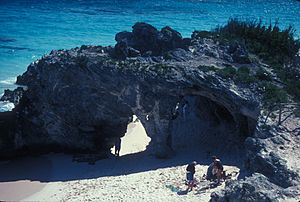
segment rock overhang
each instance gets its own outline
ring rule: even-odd
[[[167,59],[156,54],[115,59],[118,47],[86,46],[69,50],[54,51],[29,66],[27,72],[18,78],[17,83],[29,86],[24,96],[29,100],[27,108],[33,109],[30,113],[36,118],[30,123],[39,124],[39,128],[44,128],[41,133],[45,135],[55,133],[51,135],[57,142],[60,132],[62,137],[69,133],[74,133],[78,135],[82,133],[88,133],[87,139],[91,139],[90,134],[99,130],[101,123],[107,123],[110,117],[119,117],[122,126],[119,134],[110,131],[111,136],[123,135],[130,116],[135,113],[142,120],[142,116],[151,115],[156,107],[159,114],[157,122],[170,120],[171,114],[178,102],[185,96],[203,96],[225,107],[233,116],[238,123],[240,115],[247,117],[255,121],[259,114],[259,101],[251,89],[239,87],[231,81],[225,80],[214,74],[202,71],[197,65],[203,59],[201,55],[202,47],[198,44],[192,48],[198,52],[196,56],[192,56],[191,48],[181,49],[178,55],[172,55]],[[164,46],[168,42],[172,44],[168,49],[161,49],[161,41],[151,48],[159,49],[161,54],[178,50],[183,40],[180,34],[170,28],[165,28],[160,31],[150,32],[152,38],[159,37],[158,42],[165,33],[168,37],[164,41]],[[127,47],[131,45],[136,47],[147,42],[145,36],[147,29],[153,27],[143,24],[136,24],[132,34],[124,33],[116,35],[117,42],[126,41]],[[113,125],[118,125],[118,121],[110,120]],[[99,128],[87,131],[81,128]],[[30,130],[21,132],[25,134],[34,132]],[[63,142],[68,145],[73,141]],[[90,108],[102,106],[95,110]],[[22,118],[27,119],[25,112]],[[178,61],[178,57],[185,58]],[[166,129],[160,129],[166,133]],[[87,144],[93,148],[92,144]]]

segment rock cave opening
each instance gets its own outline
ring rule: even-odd
[[[127,129],[125,134],[121,138],[121,147],[119,155],[122,156],[141,152],[145,151],[147,147],[151,141],[151,138],[148,136],[142,123],[136,115],[133,115],[131,120],[133,120],[127,125]],[[110,150],[113,155],[115,154],[115,146],[113,146]]]
[[[244,142],[247,137],[252,136],[255,128],[256,122],[237,111],[235,111],[219,102],[203,96],[201,95],[190,95],[184,97],[177,105],[177,116],[172,120],[170,134],[167,141],[169,146],[175,151],[179,151],[187,148],[192,149],[199,149],[208,156],[215,155],[227,156],[238,155],[241,157],[245,156],[244,147]]]

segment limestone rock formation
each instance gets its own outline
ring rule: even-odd
[[[173,49],[178,48],[187,48],[189,44],[189,39],[183,39],[180,33],[167,26],[163,28],[159,31],[154,27],[146,23],[137,23],[132,27],[134,31],[130,32],[124,31],[116,34],[115,39],[117,43],[114,50],[114,57],[121,59],[125,59],[127,57],[136,57],[141,55],[139,54],[146,55],[155,55],[153,56],[161,55],[166,52]]]
[[[184,147],[199,146],[204,149],[217,148],[223,151],[238,148],[247,155],[247,164],[249,171],[264,174],[250,177],[243,181],[230,182],[224,192],[212,195],[213,201],[242,200],[253,194],[253,200],[276,200],[270,189],[280,190],[279,197],[300,197],[298,192],[289,190],[299,185],[299,164],[286,156],[300,149],[294,142],[299,142],[299,137],[283,129],[264,131],[262,127],[275,125],[268,121],[263,121],[265,116],[261,108],[261,96],[254,84],[246,85],[221,76],[211,69],[221,70],[227,67],[238,69],[245,65],[257,70],[262,64],[249,60],[247,50],[239,44],[229,46],[223,45],[208,37],[183,39],[179,33],[167,26],[160,31],[147,23],[138,23],[133,26],[133,32],[119,32],[115,38],[117,42],[115,47],[85,46],[68,50],[54,51],[29,65],[27,71],[16,80],[18,84],[28,86],[21,96],[20,102],[10,114],[5,115],[0,113],[0,127],[5,129],[5,135],[1,134],[0,149],[2,158],[23,152],[60,151],[107,153],[112,146],[114,138],[123,136],[133,114],[138,117],[152,141],[148,147],[157,157],[163,158],[172,155],[172,151]],[[14,100],[14,96],[20,96],[17,92],[6,91],[3,99]],[[262,190],[258,192],[251,182],[258,183]],[[280,150],[279,145],[284,147]]]
[[[234,181],[234,180],[226,182],[226,189],[219,192],[212,193],[210,202],[228,202],[226,201],[238,202],[242,201],[249,202],[262,201],[260,202],[279,201],[289,201],[292,199],[296,199],[300,195],[299,187],[291,187],[286,189],[282,189],[282,188],[274,184],[270,183],[266,177],[260,174],[256,173],[250,177],[246,177],[246,180]]]

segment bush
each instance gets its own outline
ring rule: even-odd
[[[207,38],[212,38],[214,37],[214,33],[213,32],[205,31],[194,31],[192,34],[192,39],[196,39]]]
[[[250,70],[249,68],[244,66],[239,68],[238,70],[234,69],[236,68],[230,67],[229,66],[222,69],[216,69],[216,73],[222,77],[225,78],[229,78],[233,79],[233,80],[238,82],[247,84],[251,83],[255,81],[255,79],[254,77],[250,75]]]
[[[275,71],[278,76],[282,81],[286,83],[286,84],[285,88],[288,93],[294,96],[294,98],[296,101],[300,101],[300,74],[298,70],[290,68],[286,68],[282,69],[275,69]]]
[[[226,25],[222,27],[218,27],[214,32],[217,33],[223,38],[231,40],[233,39],[243,41],[248,49],[261,57],[270,64],[282,64],[288,59],[294,57],[297,53],[300,47],[300,41],[294,39],[295,29],[291,26],[283,30],[280,29],[277,22],[273,25],[265,26],[260,19],[260,21],[252,20],[254,21],[243,21],[236,19],[230,19]]]
[[[287,82],[286,89],[289,94],[293,95],[295,100],[298,101],[300,101],[300,81],[298,80],[299,81],[291,80]]]
[[[277,21],[274,25],[270,24],[268,26],[264,25],[261,20],[259,21],[254,20],[252,21],[242,21],[238,19],[230,19],[226,25],[216,29],[214,35],[218,35],[220,40],[229,42],[232,41],[238,41],[244,44],[249,51],[255,53],[274,69],[278,76],[286,85],[284,89],[278,89],[274,86],[267,85],[266,100],[273,101],[285,100],[282,96],[287,93],[293,95],[296,100],[300,100],[300,76],[299,69],[283,68],[285,64],[291,61],[298,52],[300,47],[300,41],[294,38],[295,29],[291,26],[281,31]],[[272,81],[272,76],[261,68],[255,73],[255,79],[262,81]],[[238,73],[237,79],[241,81],[244,80],[248,82],[247,78],[252,78],[247,76],[247,74],[243,73]],[[272,100],[272,93],[276,96]]]
[[[243,66],[239,68],[237,72],[237,73],[241,74],[245,74],[249,75],[250,74],[250,70],[247,66]]]
[[[260,88],[263,92],[263,100],[266,105],[271,105],[275,103],[283,103],[288,101],[288,95],[286,91],[269,82],[261,82],[260,84]]]
[[[236,74],[236,69],[232,67],[226,67],[222,69],[218,69],[217,72],[221,77],[226,78],[233,78]]]
[[[250,69],[248,67],[244,66],[241,67],[237,70],[236,77],[235,79],[239,82],[245,83],[247,84],[251,83],[255,81],[255,78],[254,77],[250,75]]]

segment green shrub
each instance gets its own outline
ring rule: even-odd
[[[268,64],[271,66],[278,76],[285,84],[285,89],[277,89],[268,85],[267,88],[267,95],[265,96],[268,101],[275,101],[284,100],[283,95],[287,93],[293,95],[296,100],[300,100],[300,75],[299,70],[288,68],[283,68],[286,63],[292,60],[294,56],[298,53],[300,47],[300,43],[299,39],[295,39],[294,36],[295,31],[292,26],[282,30],[279,28],[278,23],[266,25],[260,21],[255,20],[251,21],[244,21],[237,19],[230,19],[226,25],[219,27],[214,31],[216,36],[217,34],[220,40],[231,42],[234,41],[238,41],[244,45],[251,52],[256,54]],[[255,79],[262,81],[272,81],[272,76],[262,69],[259,69],[255,74]],[[253,79],[251,77],[247,77],[247,74],[243,73],[237,73],[237,79],[241,81],[248,81],[247,78]],[[272,93],[276,95],[272,100]]]
[[[273,84],[269,82],[261,82],[260,85],[260,89],[262,90],[263,94],[263,100],[266,105],[271,105],[275,103],[280,103],[287,102],[288,100],[288,95],[286,91],[284,89],[280,88]]]
[[[244,66],[240,67],[237,71],[235,78],[236,81],[243,83],[249,84],[255,81],[255,78],[251,75],[250,74],[250,69],[248,67]]]
[[[250,70],[247,66],[244,66],[240,67],[237,71],[237,73],[244,74],[250,75],[248,74],[250,74]]]
[[[192,39],[208,38],[212,38],[214,37],[214,33],[209,31],[194,31],[192,34]]]
[[[229,20],[225,26],[219,27],[215,30],[222,38],[226,38],[230,40],[235,39],[244,40],[245,44],[248,49],[261,57],[265,60],[270,64],[282,64],[288,59],[293,57],[298,51],[300,47],[300,41],[294,39],[295,29],[291,26],[283,30],[280,29],[277,22],[273,25],[265,26],[260,19],[260,21],[255,20],[251,21],[243,21],[236,18]]]
[[[224,78],[233,78],[236,74],[236,69],[232,67],[226,67],[222,69],[218,69],[217,71],[218,75],[219,75]]]
[[[300,101],[300,73],[298,70],[289,68],[280,69],[275,69],[275,71],[279,78],[286,84],[285,88],[288,93],[294,96],[294,98],[296,101]]]
[[[289,94],[293,95],[295,100],[298,101],[300,101],[300,81],[291,80],[287,82],[286,89]]]

